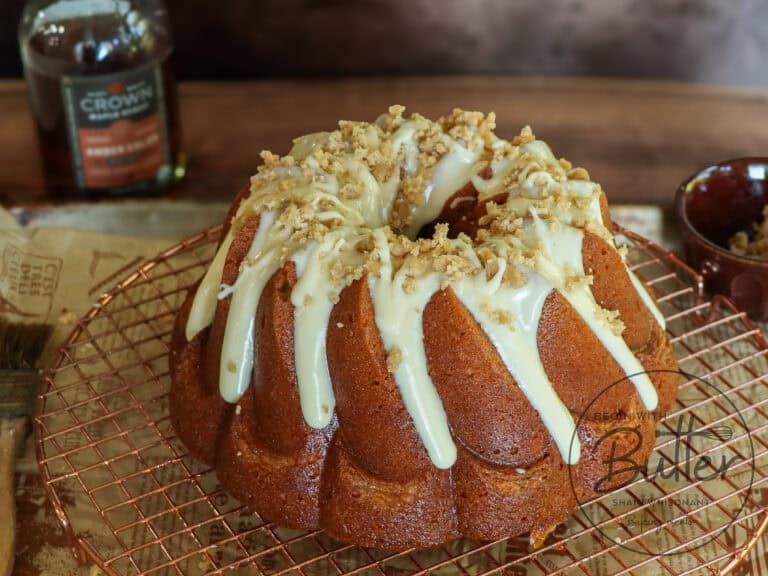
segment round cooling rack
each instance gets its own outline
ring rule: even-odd
[[[170,426],[168,400],[170,380],[167,356],[173,321],[189,287],[201,276],[214,253],[220,228],[214,228],[183,242],[153,258],[104,296],[80,322],[63,346],[38,398],[35,431],[40,470],[47,492],[78,559],[92,562],[109,575],[199,575],[225,572],[271,576],[409,576],[426,573],[444,576],[571,574],[603,575],[638,574],[724,574],[745,558],[768,525],[768,405],[768,347],[759,329],[727,299],[705,300],[701,278],[671,253],[628,231],[617,228],[618,239],[628,246],[630,267],[647,283],[659,302],[681,369],[679,400],[658,426],[653,468],[619,490],[590,501],[534,551],[525,536],[485,544],[462,539],[434,549],[387,552],[342,544],[324,533],[285,529],[258,518],[221,489],[213,471],[190,457]]]

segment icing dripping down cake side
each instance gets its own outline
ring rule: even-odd
[[[345,541],[381,547],[427,546],[463,535],[485,540],[529,531],[544,534],[574,510],[576,498],[590,495],[603,460],[595,442],[606,425],[600,414],[616,414],[645,432],[636,457],[644,463],[654,443],[654,418],[668,410],[675,397],[677,364],[665,332],[663,315],[614,242],[604,194],[584,170],[559,159],[527,127],[510,142],[494,135],[495,116],[456,110],[436,123],[395,106],[373,123],[341,122],[337,131],[301,137],[284,158],[263,152],[264,165],[236,199],[215,258],[179,314],[172,347],[172,418],[178,434],[195,455],[216,466],[223,485],[269,520],[306,529],[321,527]],[[546,497],[553,490],[562,495],[562,502]],[[570,491],[568,473],[578,480]]]

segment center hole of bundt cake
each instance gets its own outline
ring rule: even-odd
[[[423,226],[417,235],[417,239],[426,239],[433,238],[438,224],[446,224],[448,228],[448,238],[455,239],[461,232],[474,239],[477,231],[479,214],[478,197],[476,191],[470,182],[468,186],[458,191],[448,199],[438,217],[433,221]]]

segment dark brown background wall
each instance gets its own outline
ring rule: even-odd
[[[298,75],[473,72],[529,74],[577,74],[655,77],[725,84],[768,85],[768,0],[168,0],[177,40],[181,78],[231,78]],[[17,75],[21,73],[15,43],[15,26],[24,0],[0,0],[0,77]]]

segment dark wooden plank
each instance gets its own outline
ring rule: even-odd
[[[677,184],[694,170],[715,161],[731,157],[768,153],[768,90],[747,91],[647,81],[564,79],[524,79],[500,77],[410,77],[323,81],[270,81],[247,83],[203,83],[181,84],[183,127],[190,163],[187,181],[172,195],[201,200],[228,200],[259,164],[259,150],[266,148],[285,153],[293,137],[307,132],[333,128],[338,118],[371,120],[391,103],[403,103],[411,110],[435,117],[457,106],[498,113],[498,133],[509,137],[527,123],[554,148],[555,153],[586,167],[597,181],[601,182],[614,202],[656,202],[668,205]],[[44,200],[30,115],[23,83],[5,80],[0,86],[0,202],[15,204]]]

